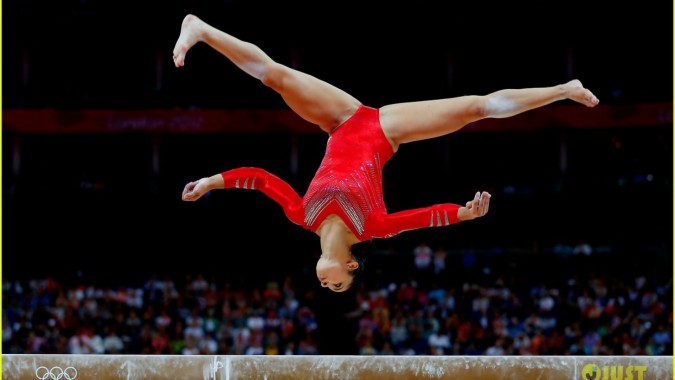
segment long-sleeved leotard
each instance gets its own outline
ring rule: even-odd
[[[440,204],[388,214],[383,200],[382,181],[382,168],[393,155],[393,151],[381,128],[378,109],[361,106],[355,114],[331,132],[324,157],[305,195],[301,198],[289,184],[276,176],[262,169],[248,167],[233,169],[222,173],[226,188],[235,188],[259,190],[281,205],[287,217],[294,223],[315,232],[328,215],[335,214],[341,217],[360,241],[391,237],[404,231],[428,227],[439,227],[458,222],[457,211],[461,206],[454,204]]]

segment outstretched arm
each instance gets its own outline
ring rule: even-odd
[[[432,227],[441,227],[460,222],[474,219],[483,216],[488,212],[491,195],[487,192],[477,192],[472,200],[467,202],[465,206],[461,206],[456,204],[440,204],[427,207],[397,212],[386,215],[383,220],[375,225],[369,227],[373,235],[384,238],[393,236],[405,231],[409,230]]]
[[[259,190],[276,202],[282,207],[287,217],[294,223],[299,225],[303,225],[303,215],[301,199],[295,190],[286,182],[274,175],[260,168],[245,167],[230,170],[208,177],[207,177],[188,183],[183,190],[182,197],[183,201],[195,201],[211,190],[235,188],[255,190]]]

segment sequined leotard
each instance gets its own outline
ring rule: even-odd
[[[382,188],[382,168],[393,155],[393,151],[381,128],[378,109],[361,106],[353,116],[330,133],[324,157],[305,195],[301,198],[288,183],[263,169],[248,167],[233,169],[222,173],[226,188],[235,188],[259,190],[281,205],[287,217],[294,223],[315,232],[327,216],[333,214],[339,215],[360,241],[390,237],[407,230],[429,227],[439,227],[458,222],[457,211],[461,206],[454,204],[439,204],[427,207],[402,211],[388,214],[384,203]]]

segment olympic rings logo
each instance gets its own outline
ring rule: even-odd
[[[37,368],[35,373],[37,378],[41,380],[51,379],[56,380],[64,379],[67,380],[74,380],[78,374],[77,369],[71,366],[64,369],[60,367],[56,366],[50,369],[44,366],[41,366]]]

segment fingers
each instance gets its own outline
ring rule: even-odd
[[[475,210],[478,203],[480,199],[480,192],[476,192],[476,193],[473,200],[467,202],[465,207],[471,210]]]
[[[483,216],[488,212],[491,195],[487,192],[483,192],[481,196],[480,202],[480,206],[481,216]]]
[[[182,193],[182,199],[186,201],[194,200],[196,195],[192,193],[195,187],[196,187],[197,181],[194,182],[191,182],[186,185]]]
[[[467,207],[471,210],[476,217],[480,217],[485,215],[488,212],[491,195],[487,192],[477,192],[475,196],[473,201],[468,202],[472,204],[471,208],[467,203]]]

